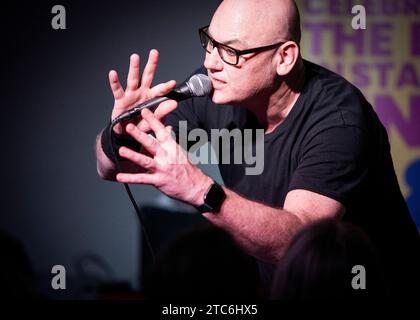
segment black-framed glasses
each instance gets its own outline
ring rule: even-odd
[[[238,64],[240,56],[245,54],[263,51],[275,48],[287,42],[288,41],[283,41],[275,44],[254,48],[243,50],[238,50],[227,45],[222,44],[213,39],[207,32],[209,26],[206,26],[199,29],[199,33],[201,44],[206,52],[211,53],[215,47],[217,48],[219,55],[223,61],[230,65],[234,65]]]

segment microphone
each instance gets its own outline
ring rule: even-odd
[[[122,122],[130,120],[137,116],[139,116],[142,110],[145,108],[151,109],[152,111],[161,103],[167,100],[176,100],[177,102],[193,97],[199,97],[207,95],[211,92],[212,88],[212,84],[210,80],[207,75],[201,74],[194,75],[186,82],[166,95],[161,97],[157,97],[144,102],[121,114],[113,120],[113,123]]]

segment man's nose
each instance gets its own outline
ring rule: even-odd
[[[221,70],[223,67],[223,63],[221,58],[216,47],[214,47],[210,54],[207,51],[205,58],[204,65],[206,69]]]

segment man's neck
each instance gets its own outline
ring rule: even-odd
[[[295,104],[303,88],[305,79],[305,68],[302,60],[297,62],[297,64],[292,72],[293,74],[287,80],[283,80],[279,87],[275,92],[271,93],[267,100],[266,108],[261,108],[261,106],[252,111],[256,116],[259,122],[264,127],[266,135],[271,132],[286,119],[287,116]]]

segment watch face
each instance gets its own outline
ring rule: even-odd
[[[226,197],[225,193],[222,187],[218,184],[214,183],[209,190],[205,198],[205,204],[210,207],[211,207],[213,212],[218,212],[223,202]]]

